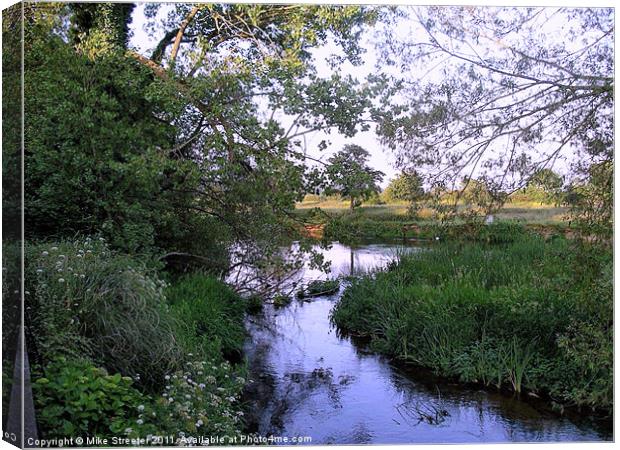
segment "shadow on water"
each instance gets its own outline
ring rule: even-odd
[[[599,441],[612,439],[611,425],[590,419],[558,415],[543,404],[532,399],[521,399],[475,387],[458,385],[435,377],[427,371],[398,366],[367,349],[367,341],[340,335],[330,324],[329,313],[343,290],[343,286],[334,295],[318,297],[309,302],[294,302],[288,307],[277,309],[267,304],[260,315],[247,318],[248,337],[245,347],[252,382],[247,388],[244,397],[247,407],[246,417],[249,431],[263,435],[310,436],[313,444],[430,443],[576,441]],[[331,273],[327,275],[307,269],[301,276],[306,279],[343,277],[365,272],[390,263],[398,252],[422,250],[417,247],[371,244],[352,249],[336,243],[324,255],[332,261]]]

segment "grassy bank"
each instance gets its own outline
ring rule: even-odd
[[[200,274],[186,276],[169,285],[163,281],[154,265],[111,251],[104,240],[87,238],[78,240],[28,246],[26,275],[28,320],[30,324],[29,343],[37,418],[42,436],[48,438],[72,435],[108,437],[113,436],[138,437],[157,436],[234,435],[242,429],[242,413],[239,398],[245,382],[243,364],[233,364],[238,359],[244,339],[243,318],[246,303],[219,280]]]
[[[525,236],[508,244],[492,246],[472,243],[439,245],[429,250],[405,256],[389,270],[359,279],[350,286],[332,312],[332,319],[342,330],[370,337],[373,349],[409,363],[433,369],[439,375],[494,387],[549,396],[561,409],[566,404],[610,412],[612,405],[613,262],[611,253],[590,249],[582,249],[562,238],[545,242],[541,237]]]
[[[387,217],[369,218],[361,214],[354,213],[329,218],[322,224],[317,237],[332,241],[338,241],[345,244],[354,243],[366,239],[404,239],[441,240],[465,240],[492,243],[510,242],[519,236],[527,234],[536,234],[548,237],[553,236],[570,236],[572,232],[571,227],[566,224],[529,224],[519,221],[496,221],[492,224],[455,222],[447,224],[441,224],[434,222],[415,222]]]

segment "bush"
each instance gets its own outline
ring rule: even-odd
[[[245,337],[243,319],[246,308],[246,302],[235,293],[227,285],[213,277],[198,273],[183,277],[167,288],[166,293],[170,307],[170,314],[175,320],[175,335],[186,354],[191,353],[200,358],[220,358],[224,356],[234,359],[239,358]]]
[[[235,375],[232,367],[227,363],[214,360],[186,362],[184,369],[165,376],[166,384],[158,396],[148,396],[133,387],[133,379],[117,374],[109,375],[105,370],[94,366],[89,361],[60,358],[45,367],[44,377],[39,377],[33,385],[37,410],[38,423],[45,438],[59,438],[71,436],[97,436],[101,437],[124,436],[131,438],[147,438],[151,436],[174,436],[179,444],[181,439],[191,436],[216,435],[232,436],[241,432],[243,414],[239,400],[246,379]]]
[[[58,358],[47,366],[43,377],[39,378],[33,383],[34,397],[36,402],[38,423],[46,438],[60,438],[68,436],[106,436],[115,435],[118,431],[136,427],[140,412],[139,405],[143,405],[147,399],[132,386],[132,379],[118,374],[110,375],[104,370],[93,366],[90,362],[83,360],[68,360],[64,358]]]
[[[27,305],[39,362],[45,365],[59,356],[89,359],[110,371],[133,377],[142,374],[142,383],[150,385],[160,382],[166,372],[175,368],[179,362],[181,353],[174,335],[173,326],[163,292],[164,285],[155,272],[131,257],[111,252],[103,238],[96,239],[86,238],[52,244],[31,245],[27,249],[26,266]]]

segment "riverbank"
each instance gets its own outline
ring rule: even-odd
[[[341,330],[370,338],[374,350],[410,364],[431,368],[436,374],[468,383],[474,383],[547,397],[561,410],[564,406],[575,406],[610,413],[612,406],[613,265],[611,253],[580,248],[563,238],[548,240],[535,236],[517,237],[513,242],[499,246],[489,246],[478,243],[452,243],[437,245],[432,250],[404,255],[388,269],[354,280],[332,311],[332,320]]]
[[[177,277],[166,283],[156,261],[142,260],[111,250],[103,238],[86,238],[73,241],[27,245],[26,288],[26,308],[31,332],[27,335],[32,375],[36,417],[41,437],[48,439],[75,436],[121,437],[129,439],[148,439],[153,436],[166,436],[166,441],[149,440],[147,444],[177,445],[190,436],[233,436],[243,433],[243,412],[240,397],[246,382],[246,369],[241,357],[241,350],[245,339],[244,318],[248,305],[226,285],[212,276],[200,273]]]
[[[283,307],[267,304],[261,314],[245,319],[249,334],[245,348],[250,376],[254,381],[246,392],[248,427],[259,435],[302,436],[312,438],[312,444],[365,444],[521,442],[545,441],[550,442],[598,441],[613,439],[610,423],[595,416],[565,413],[550,410],[550,401],[525,395],[517,396],[496,388],[482,389],[477,385],[435,375],[430,371],[383,356],[365,339],[338,332],[330,320],[330,312],[338,302],[349,280],[382,267],[390,267],[397,255],[429,252],[438,245],[419,246],[412,242],[372,243],[350,246],[335,242],[321,253],[332,262],[328,275],[307,267],[301,275],[305,283],[318,278],[342,280],[340,291],[303,301],[294,301]]]

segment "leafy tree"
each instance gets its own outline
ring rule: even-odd
[[[398,200],[410,202],[414,202],[423,198],[424,194],[423,181],[420,175],[416,171],[412,170],[411,171],[403,170],[398,176],[391,180],[384,192],[386,198],[390,201]]]
[[[397,66],[407,75],[390,85],[401,94],[384,97],[390,108],[376,113],[383,141],[394,149],[403,165],[426,168],[436,184],[454,186],[463,175],[488,178],[498,189],[510,192],[524,186],[532,175],[562,157],[572,157],[574,171],[585,173],[590,165],[613,161],[614,20],[612,8],[530,8],[452,7],[434,6],[398,10],[381,44],[382,60]],[[415,18],[416,25],[409,34],[392,33],[404,16]],[[390,84],[388,77],[375,77],[383,85]]]
[[[348,76],[321,77],[315,68],[311,48],[335,41],[342,50],[341,62],[360,63],[362,51],[357,42],[363,25],[373,23],[377,13],[361,6],[168,4],[164,29],[155,26],[158,3],[145,6],[151,30],[162,39],[150,55],[138,53],[127,45],[134,11],[132,4],[36,4],[27,6],[26,45],[26,171],[28,178],[26,197],[27,228],[30,237],[64,236],[80,232],[103,231],[115,247],[131,251],[156,251],[167,261],[182,259],[221,270],[244,263],[262,269],[268,259],[275,261],[282,239],[298,236],[299,224],[291,211],[307,191],[308,170],[302,136],[318,130],[336,130],[347,137],[369,127],[364,116],[370,105],[370,89]],[[300,266],[297,258],[281,262],[286,267]],[[301,255],[311,247],[309,242],[302,242]]]
[[[564,181],[562,177],[550,169],[545,169],[539,170],[531,176],[523,192],[528,198],[542,202],[556,202],[561,198]]]
[[[337,193],[343,197],[350,199],[350,208],[352,211],[361,199],[368,199],[373,193],[377,193],[380,189],[378,185],[382,180],[384,175],[382,172],[374,170],[367,165],[367,161],[370,155],[366,150],[359,146],[354,144],[347,144],[341,151],[329,158],[326,173],[328,184],[326,191],[329,194]]]

